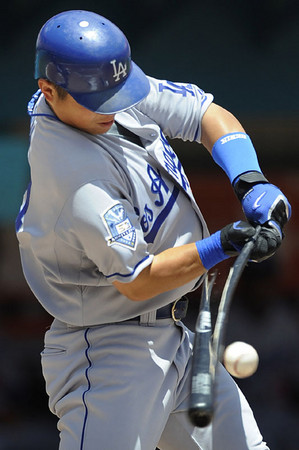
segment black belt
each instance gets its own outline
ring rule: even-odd
[[[178,321],[186,317],[188,306],[188,302],[189,302],[187,297],[182,297],[174,302],[167,305],[158,309],[156,312],[156,319],[162,319],[171,318],[175,321]],[[136,320],[140,320],[140,316],[139,316],[129,319],[131,321]]]

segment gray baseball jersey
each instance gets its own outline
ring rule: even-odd
[[[116,115],[115,121],[139,137],[140,141],[134,139],[130,140],[112,132],[94,136],[67,125],[57,119],[41,94],[32,111],[31,142],[29,153],[31,179],[17,223],[17,228],[23,268],[26,278],[34,293],[48,312],[62,321],[74,325],[94,325],[124,320],[164,306],[196,287],[196,280],[172,291],[162,294],[147,302],[133,302],[120,294],[112,284],[115,279],[124,282],[132,281],[151,262],[154,255],[166,249],[195,241],[208,235],[207,227],[193,197],[189,182],[179,159],[169,144],[166,137],[200,142],[201,132],[200,126],[202,117],[213,98],[194,85],[168,82],[150,78],[151,90],[147,98],[135,107]]]
[[[196,428],[188,421],[186,413],[190,388],[190,371],[193,334],[180,322],[174,322],[172,318],[146,321],[125,321],[139,315],[151,317],[149,313],[177,299],[198,285],[199,279],[144,302],[134,302],[121,295],[112,284],[115,279],[124,282],[132,281],[152,260],[154,255],[166,249],[196,241],[208,235],[207,227],[193,197],[187,177],[177,156],[169,144],[166,137],[200,142],[201,120],[213,97],[192,85],[150,79],[151,91],[147,98],[135,107],[116,115],[116,124],[107,134],[94,136],[61,123],[47,105],[43,96],[37,94],[31,106],[32,112],[31,142],[29,152],[31,180],[16,223],[24,273],[31,288],[44,307],[55,319],[46,334],[42,365],[51,411],[57,415],[61,450],[78,449],[151,450],[155,448],[179,450],[245,449],[268,450],[262,439],[249,406],[236,385],[222,366],[219,370],[215,395],[216,409],[213,424],[205,429]]]

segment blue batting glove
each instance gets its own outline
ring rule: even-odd
[[[285,196],[277,186],[267,183],[260,183],[251,187],[241,200],[244,213],[250,223],[263,225],[273,221],[282,229],[285,224],[289,219],[291,215],[291,208],[290,204]]]

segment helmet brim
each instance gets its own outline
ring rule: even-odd
[[[69,94],[80,104],[88,109],[89,109],[100,114],[114,114],[130,108],[137,104],[147,96],[150,90],[149,80],[141,69],[131,60],[131,72],[124,82],[115,87],[103,91],[88,93],[73,93],[69,91]]]

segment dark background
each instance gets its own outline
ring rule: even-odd
[[[244,340],[255,346],[260,354],[260,365],[256,375],[238,382],[252,405],[264,437],[272,450],[299,450],[299,397],[298,378],[299,374],[298,248],[299,165],[298,161],[299,113],[299,20],[298,5],[295,0],[270,0],[192,1],[188,0],[116,1],[65,1],[13,0],[1,6],[0,49],[0,221],[0,450],[49,450],[57,448],[56,420],[48,411],[40,365],[39,354],[43,346],[43,335],[51,320],[31,294],[22,276],[14,227],[14,222],[28,179],[27,155],[29,119],[26,114],[27,101],[37,89],[33,74],[35,40],[41,26],[51,16],[67,9],[90,9],[109,18],[125,32],[131,44],[133,60],[149,75],[174,81],[192,82],[215,95],[215,102],[227,108],[239,118],[254,142],[263,171],[270,180],[281,187],[293,206],[293,216],[286,228],[286,237],[280,250],[271,260],[246,268],[236,293],[230,318],[227,341]],[[227,223],[243,216],[225,174],[213,163],[202,146],[174,141],[173,145],[184,164],[198,201],[208,221],[211,231],[215,231]],[[214,289],[213,304],[217,305],[229,263],[219,264],[219,275]],[[196,301],[201,292],[191,294],[191,305],[187,321],[192,327],[197,311]]]

